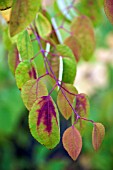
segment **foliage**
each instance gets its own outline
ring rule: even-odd
[[[98,21],[94,18],[101,18],[101,12],[95,12],[96,8],[102,8],[102,4],[97,1],[93,2],[88,0],[82,0],[78,3],[70,2],[66,7],[66,2],[61,4],[65,7],[63,11],[61,10],[56,0],[53,4],[47,5],[45,9],[41,1],[37,0],[33,2],[30,0],[15,0],[12,5],[8,1],[0,3],[0,9],[2,10],[11,7],[11,12],[7,35],[7,39],[10,43],[8,60],[11,70],[15,77],[17,85],[21,93],[22,98],[25,105],[30,112],[29,115],[29,125],[31,133],[36,140],[50,149],[54,148],[60,142],[60,125],[58,109],[66,120],[72,117],[72,125],[65,130],[62,140],[64,147],[74,161],[76,160],[80,153],[82,145],[81,129],[84,127],[82,122],[90,121],[93,125],[92,138],[92,143],[95,150],[99,149],[101,143],[104,137],[105,130],[103,125],[87,118],[89,111],[89,103],[87,95],[78,92],[73,85],[75,79],[77,67],[77,63],[82,60],[89,61],[92,56],[96,46],[95,35],[95,30],[94,26],[98,27]],[[107,15],[111,22],[111,10],[109,7],[109,2],[105,1],[105,10]],[[81,13],[82,6],[89,6],[89,3],[94,10],[91,16],[89,11],[85,10]],[[75,48],[73,45],[75,42]]]

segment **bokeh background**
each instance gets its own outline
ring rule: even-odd
[[[91,61],[87,62],[81,61],[78,66],[77,76],[75,81],[75,85],[79,91],[88,94],[90,101],[90,114],[89,119],[93,119],[94,121],[103,123],[105,127],[106,131],[105,138],[99,151],[97,153],[93,150],[91,138],[92,126],[89,122],[83,137],[83,146],[82,151],[79,157],[75,162],[71,160],[66,151],[63,149],[62,142],[53,150],[49,150],[35,141],[35,139],[31,136],[28,125],[28,112],[25,107],[21,99],[19,90],[16,85],[15,80],[9,69],[7,57],[8,56],[7,47],[7,43],[3,43],[6,41],[3,29],[0,23],[0,170],[113,170],[113,26],[109,22],[104,13],[102,21],[96,30],[96,42],[97,46],[94,54]],[[68,127],[68,123],[61,116],[61,136],[64,130]]]

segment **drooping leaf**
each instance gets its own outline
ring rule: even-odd
[[[13,1],[14,0],[0,0],[0,10],[5,10],[11,8]]]
[[[24,30],[32,21],[35,18],[36,14],[37,13],[40,6],[41,0],[23,0],[25,1],[21,0],[16,0],[14,4],[13,4],[11,16],[10,23],[10,35],[13,36]]]
[[[15,72],[15,71],[17,67],[20,62],[19,60],[19,56],[18,51],[16,45],[13,45],[12,49],[9,51],[8,57],[8,61],[9,67],[11,71],[13,74],[14,76]]]
[[[48,95],[48,93],[47,89],[45,85],[41,80],[36,79],[34,80],[30,80],[25,83],[22,88],[21,95],[24,103],[28,110],[30,110],[34,103],[39,97],[46,96]]]
[[[100,123],[94,123],[94,125],[92,133],[92,140],[93,148],[97,151],[99,149],[102,142],[105,134],[105,130],[104,126]]]
[[[101,24],[102,20],[102,9],[103,3],[102,5],[103,1],[104,0],[98,0],[100,1],[96,0],[81,0],[80,3],[79,7],[79,11],[83,14],[89,17],[91,20],[94,26],[99,26],[97,25]]]
[[[76,95],[78,93],[76,89],[73,85],[69,84],[63,84],[62,87],[63,85],[62,91],[60,90],[57,97],[57,102],[59,109],[61,113],[64,117],[65,119],[69,119],[72,113],[72,109],[68,102],[69,101],[72,105],[73,103],[73,99],[74,101],[75,96],[71,94],[75,94]],[[63,89],[66,89],[68,92],[67,92]],[[64,93],[65,93],[65,96],[62,94]],[[66,100],[67,97],[68,101]],[[71,93],[68,93],[69,91]],[[63,91],[63,93],[61,92]],[[66,96],[66,98],[64,97]]]
[[[113,1],[111,0],[104,0],[104,9],[107,16],[110,22],[113,24]]]
[[[74,55],[77,62],[78,62],[81,56],[81,47],[77,39],[75,38],[77,37],[71,36],[70,36],[66,38],[64,42],[64,44],[65,44],[69,47],[70,47],[73,52]]]
[[[47,147],[48,149],[52,149],[53,148],[59,143],[60,139],[59,121],[59,117],[58,112],[56,106],[54,102],[50,96],[42,96],[44,97],[40,97],[34,104],[30,112],[29,117],[29,124],[31,133],[36,140]]]
[[[24,31],[20,34],[19,35],[17,39],[17,47],[22,59],[22,60],[26,60],[32,58],[33,56],[33,49],[29,34],[28,33],[26,29],[25,31]]]
[[[15,77],[18,88],[21,89],[24,84],[29,80],[32,79],[36,79],[37,78],[37,74],[34,63],[31,62],[27,60],[26,60],[22,62],[21,62],[16,69],[15,73]]]
[[[52,30],[52,29],[51,25],[49,21],[43,14],[39,13],[38,12],[35,22],[36,26],[38,30],[39,35],[43,38],[45,38],[49,36]]]
[[[77,95],[76,98],[76,102],[75,109],[77,114],[81,117],[87,118],[89,114],[90,105],[89,104],[89,100],[87,95],[83,93],[81,93]],[[81,119],[79,119],[77,123],[75,125],[82,133],[87,122]],[[75,114],[73,112],[72,117],[73,115],[72,119],[74,119],[73,122],[77,121],[76,120]]]
[[[75,160],[78,158],[78,157],[81,151],[82,147],[82,139],[80,134],[78,130],[73,126],[71,127],[70,127],[67,129],[65,131],[63,135],[62,141],[63,143],[63,145],[65,149],[74,161]]]
[[[91,21],[87,16],[83,15],[81,16],[79,16],[75,18],[72,22],[71,26],[71,30],[73,34],[77,39],[79,42],[81,46],[81,57],[85,60],[89,60],[91,57],[94,51],[95,47],[95,37],[92,23]]]
[[[74,81],[76,73],[76,61],[73,53],[69,47],[63,44],[64,45],[57,45],[56,47],[56,51],[59,56],[62,56],[63,62],[63,71],[62,80],[64,83],[68,83],[72,84]]]

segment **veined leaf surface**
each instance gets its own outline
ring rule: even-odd
[[[59,143],[60,139],[59,121],[59,117],[58,112],[56,106],[54,102],[50,96],[42,96],[44,97],[40,97],[34,104],[30,112],[29,117],[29,124],[31,133],[36,140],[47,147],[48,149],[52,149],[53,148]]]

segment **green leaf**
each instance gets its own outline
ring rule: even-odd
[[[57,97],[57,102],[59,109],[61,113],[64,117],[64,118],[68,120],[70,117],[72,113],[72,109],[68,102],[69,101],[72,105],[73,103],[73,99],[74,101],[75,96],[71,94],[75,94],[76,95],[78,93],[76,89],[73,85],[69,84],[63,84],[62,87],[63,85],[62,91],[60,90]],[[66,100],[65,95],[67,97],[68,101]],[[64,90],[65,88],[67,91]],[[65,96],[63,95],[64,92]],[[63,93],[61,92],[63,91]],[[71,93],[68,93],[69,92]]]
[[[104,8],[106,15],[111,23],[113,24],[113,16],[112,18],[113,14],[113,1],[111,0],[104,0]]]
[[[18,88],[21,89],[24,84],[29,80],[32,79],[36,79],[37,78],[37,74],[34,63],[31,62],[27,60],[26,60],[22,62],[21,62],[16,69],[15,73],[15,77]]]
[[[34,104],[30,112],[29,117],[29,124],[31,133],[36,140],[47,147],[48,149],[52,149],[53,148],[59,143],[60,139],[59,119],[59,117],[58,112],[56,106],[54,102],[50,96],[42,96],[44,97],[40,97]]]
[[[13,74],[14,75],[15,75],[15,71],[17,67],[20,62],[19,60],[19,56],[18,51],[16,45],[13,45],[11,50],[9,52],[8,57],[8,61],[9,67],[11,71]]]
[[[0,0],[0,10],[5,10],[11,7],[13,2],[13,0]]]
[[[75,38],[77,37],[71,36],[70,36],[66,38],[64,42],[64,44],[66,44],[69,48],[70,46],[71,51],[72,50],[76,60],[78,62],[81,56],[81,46],[77,39]]]
[[[17,39],[17,47],[19,52],[22,59],[22,60],[26,60],[32,58],[33,56],[33,48],[30,37],[27,30],[24,31],[20,34],[19,35]]]
[[[72,84],[74,81],[76,73],[76,61],[74,56],[73,53],[69,47],[63,44],[64,45],[57,45],[56,47],[56,51],[59,56],[62,56],[63,60],[63,71],[62,80],[64,83],[68,83]]]
[[[40,6],[41,0],[23,0],[25,1],[21,0],[16,0],[14,4],[13,4],[11,16],[10,23],[10,35],[13,36],[17,34],[25,29],[26,29],[27,26],[32,22],[35,17],[37,12],[38,12]]]
[[[99,148],[103,140],[105,134],[105,130],[104,126],[100,123],[94,123],[94,125],[92,133],[92,140],[93,148],[97,151]]]
[[[48,95],[48,93],[47,89],[45,85],[41,80],[37,79],[33,80],[30,80],[26,82],[22,88],[21,95],[22,98],[24,103],[28,110],[30,110],[36,100],[40,97]]]
[[[74,161],[75,160],[78,158],[78,157],[81,151],[82,147],[82,139],[80,134],[78,130],[73,126],[71,127],[70,127],[67,129],[65,131],[63,135],[62,141],[63,143],[63,145],[65,149]]]
[[[72,22],[71,26],[71,30],[73,34],[77,39],[81,46],[81,56],[85,61],[86,59],[86,61],[90,59],[94,51],[95,47],[95,37],[92,23],[90,19],[86,16],[82,15],[83,16],[76,17]]]
[[[45,38],[49,36],[52,31],[52,29],[51,25],[49,21],[43,14],[39,13],[38,12],[35,22],[36,26],[38,30],[39,35],[43,38]]]

